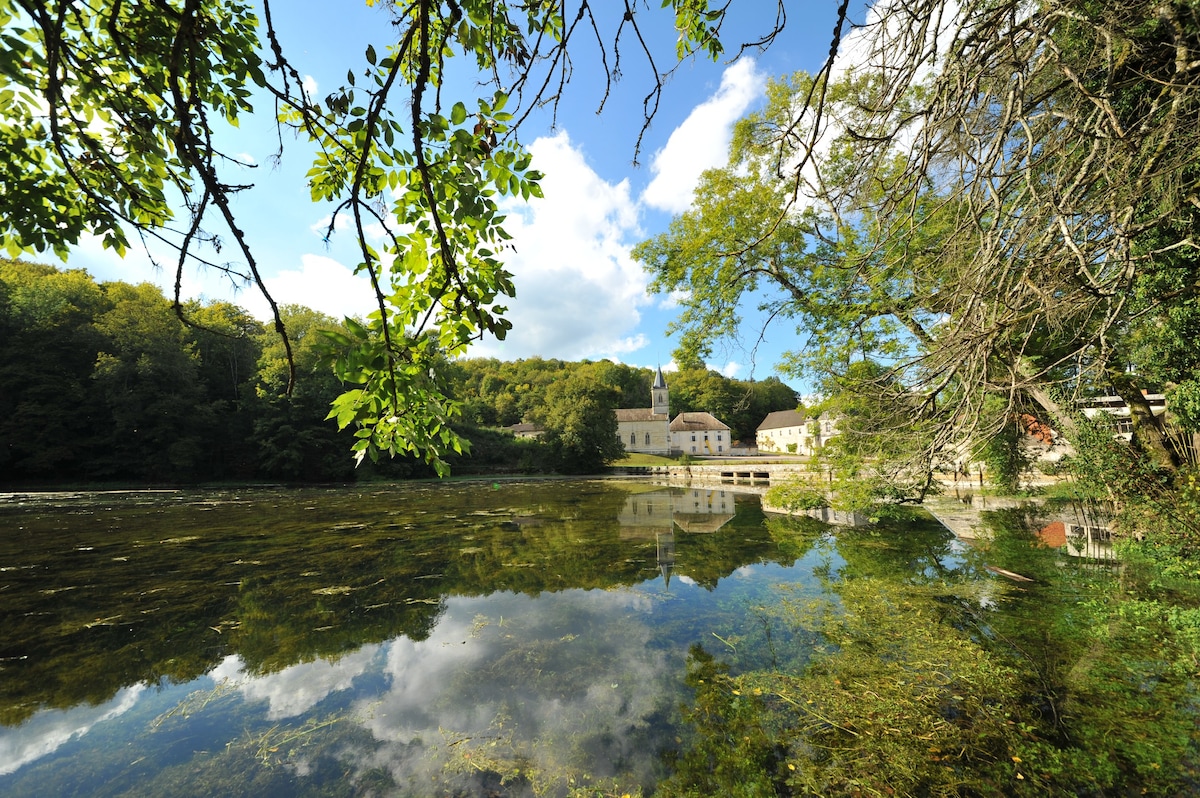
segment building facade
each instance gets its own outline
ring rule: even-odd
[[[796,409],[771,412],[756,429],[756,443],[761,453],[791,453],[805,455],[813,455],[838,433],[836,420],[826,414],[813,418]]]
[[[669,391],[660,367],[656,372],[654,381],[651,388],[652,408],[621,409],[615,410],[618,426],[618,436],[627,452],[669,456],[671,451],[671,439],[669,409]]]
[[[731,447],[731,428],[707,412],[685,412],[678,415],[670,424],[671,446],[674,454],[713,455],[730,454]]]

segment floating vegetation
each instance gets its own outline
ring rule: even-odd
[[[1200,681],[1200,601],[1186,584],[1155,592],[1153,575],[1080,568],[1016,535],[997,534],[987,551],[966,550],[938,526],[911,518],[896,528],[836,529],[812,519],[766,518],[746,499],[716,533],[694,534],[675,524],[669,559],[655,545],[661,522],[628,514],[621,486],[563,483],[505,487],[502,507],[493,492],[451,485],[409,491],[264,491],[196,518],[190,497],[115,499],[75,530],[59,510],[13,509],[26,532],[0,540],[6,619],[1,629],[0,742],[31,757],[0,779],[5,797],[93,793],[172,795],[267,794],[578,798],[821,795],[1040,796],[1191,794],[1198,782],[1197,685]],[[154,546],[164,532],[200,539],[203,546]],[[1017,585],[986,568],[999,567],[1036,580]],[[518,535],[500,520],[535,517]]]
[[[150,724],[150,730],[157,731],[167,721],[173,719],[186,719],[199,712],[206,709],[215,702],[226,698],[236,693],[239,685],[230,679],[223,679],[212,688],[208,690],[199,690],[191,692],[181,701],[169,710],[155,717]]]

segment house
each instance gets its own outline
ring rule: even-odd
[[[541,427],[535,424],[527,422],[523,422],[503,428],[518,438],[539,438],[544,434],[545,430]]]
[[[731,428],[707,412],[685,412],[679,414],[670,424],[671,446],[674,453],[701,455],[717,455],[730,453],[732,447]]]
[[[618,427],[618,435],[626,451],[630,453],[642,453],[669,456],[671,452],[671,441],[668,388],[660,366],[657,370],[651,389],[652,408],[620,409],[615,411]]]
[[[1078,403],[1086,417],[1094,419],[1105,413],[1115,418],[1115,431],[1116,437],[1127,442],[1132,439],[1133,425],[1130,408],[1122,398],[1114,395],[1095,397],[1082,400]],[[1143,394],[1154,416],[1158,417],[1166,412],[1165,396],[1161,394]]]
[[[789,451],[794,452],[799,451],[799,444],[807,424],[807,416],[799,410],[782,410],[769,413],[756,429],[756,445],[760,452],[780,453]]]
[[[770,412],[756,430],[756,443],[760,452],[789,453],[812,455],[838,433],[836,419],[825,413],[813,419],[797,409]]]

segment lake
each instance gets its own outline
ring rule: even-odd
[[[617,480],[549,480],[328,488],[34,494],[0,499],[0,795],[107,795],[698,796],[726,777],[747,795],[882,793],[896,785],[970,784],[975,792],[1067,791],[1062,752],[1095,758],[1077,725],[1130,724],[1145,715],[1164,728],[1124,748],[1110,729],[1109,782],[1168,790],[1195,784],[1197,695],[1184,634],[1138,618],[1155,635],[1122,655],[1135,674],[1109,674],[1091,629],[1105,626],[1105,600],[1126,577],[1111,564],[1044,539],[1027,510],[998,516],[995,542],[970,547],[928,516],[847,527],[764,515],[755,494]],[[1115,682],[1129,687],[1100,718],[1077,706],[1089,689],[1106,696]],[[1173,619],[1195,609],[1180,598]],[[913,773],[888,770],[913,758]]]

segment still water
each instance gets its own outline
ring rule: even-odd
[[[857,531],[812,520],[766,517],[754,495],[714,489],[669,489],[637,481],[421,483],[373,488],[49,494],[0,500],[0,795],[325,795],[476,796],[651,795],[695,757],[696,667],[710,660],[729,674],[802,673],[816,658],[847,655],[853,644],[834,641],[820,619],[864,611],[884,636],[906,637],[842,584],[849,577],[924,594],[991,635],[977,618],[995,611],[1017,587],[932,519]],[[795,778],[796,766],[776,751],[768,756],[782,787]],[[848,727],[843,721],[810,730],[819,735]],[[776,684],[768,693],[801,704]],[[894,588],[870,587],[870,601]]]

